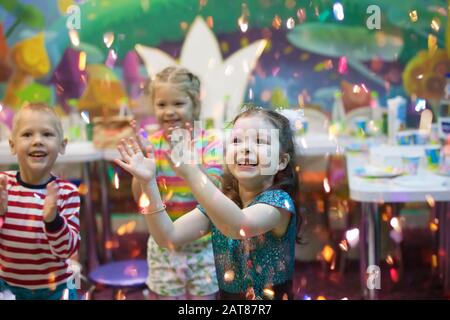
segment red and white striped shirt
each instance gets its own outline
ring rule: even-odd
[[[12,286],[33,289],[53,288],[67,281],[73,272],[69,268],[68,259],[77,252],[80,243],[79,226],[79,216],[80,200],[77,187],[69,182],[55,177],[54,181],[58,184],[57,216],[55,220],[49,223],[43,223],[43,206],[46,194],[46,185],[35,186],[27,184],[20,180],[20,175],[15,171],[0,172],[7,177],[8,204],[3,223],[0,227],[0,278]]]

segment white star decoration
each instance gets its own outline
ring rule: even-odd
[[[227,59],[223,61],[218,42],[214,34],[201,17],[197,17],[191,27],[187,35],[181,51],[179,64],[187,68],[200,78],[202,87],[202,107],[200,119],[212,118],[216,128],[223,128],[224,122],[232,120],[238,112],[243,100],[249,77],[266,45],[267,40],[259,40],[235,52]],[[178,63],[166,53],[156,48],[148,47],[138,44],[136,50],[143,60],[150,78],[154,78],[157,73],[167,67]]]

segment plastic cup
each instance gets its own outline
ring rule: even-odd
[[[430,135],[426,133],[419,131],[415,131],[414,134],[414,144],[419,145],[424,145],[428,144],[430,139]]]
[[[295,129],[297,130],[297,134],[302,135],[306,134],[308,131],[308,123],[307,119],[303,118],[299,119],[297,119],[295,123]]]
[[[354,119],[354,123],[357,133],[367,134],[367,129],[368,119],[365,117],[357,117]]]
[[[410,131],[401,131],[396,134],[396,138],[399,145],[410,145],[414,143],[414,133]]]
[[[402,159],[403,169],[405,173],[411,175],[415,175],[417,174],[420,163],[421,156],[403,156]]]
[[[431,146],[425,148],[425,152],[426,158],[427,168],[430,170],[436,170],[439,168],[440,160],[440,150],[441,150],[440,146]]]

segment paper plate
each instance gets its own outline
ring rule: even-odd
[[[403,173],[401,170],[390,167],[384,167],[366,166],[368,167],[364,167],[356,169],[355,174],[360,177],[365,178],[373,179],[390,178],[394,178],[403,175]]]

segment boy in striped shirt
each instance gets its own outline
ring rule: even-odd
[[[12,154],[17,156],[20,171],[9,171],[0,173],[0,286],[13,292],[17,299],[60,299],[67,290],[69,299],[76,299],[76,292],[71,278],[72,274],[69,265],[69,258],[77,252],[80,243],[79,226],[79,214],[80,200],[77,188],[72,184],[53,175],[51,171],[58,155],[64,153],[67,142],[64,138],[61,122],[52,108],[43,104],[29,104],[21,108],[14,118],[11,138],[9,142]]]

